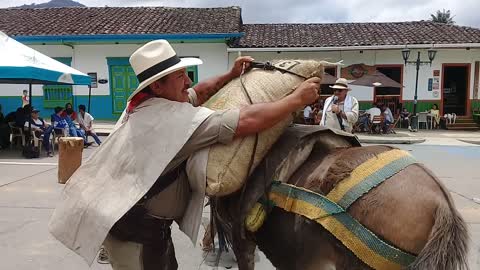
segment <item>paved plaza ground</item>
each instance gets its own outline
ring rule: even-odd
[[[52,158],[44,157],[33,160],[26,160],[21,157],[19,151],[2,151],[0,155],[0,258],[1,264],[0,269],[13,270],[85,270],[89,269],[88,265],[79,257],[55,240],[47,231],[47,223],[58,201],[63,185],[57,183],[57,161],[58,155]],[[427,139],[423,143],[407,145],[399,145],[400,148],[408,150],[437,174],[450,191],[460,212],[468,223],[472,241],[469,260],[472,269],[480,269],[480,204],[475,202],[473,198],[480,198],[480,147],[474,144],[461,141],[458,139],[468,139],[474,142],[480,140],[480,133],[440,132],[417,132],[411,136],[422,136]],[[175,228],[173,234],[180,269],[212,269],[203,261],[200,246],[195,248],[187,238]],[[260,251],[256,269],[274,269]],[[229,267],[236,268],[234,261],[227,256],[218,269]],[[111,269],[109,265],[101,265],[95,262],[90,269],[102,270]],[[84,151],[84,158],[88,157],[97,147],[91,147]],[[203,216],[208,217],[207,209]]]

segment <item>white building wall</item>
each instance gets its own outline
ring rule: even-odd
[[[99,79],[109,78],[106,57],[129,57],[141,44],[131,45],[121,44],[111,45],[75,45],[74,49],[63,45],[36,45],[31,47],[51,57],[72,57],[72,66],[85,73],[96,72]],[[258,61],[270,61],[278,59],[314,59],[335,62],[343,60],[344,66],[362,63],[369,65],[403,64],[401,50],[367,51],[361,51],[305,52],[243,52],[242,55],[250,55]],[[191,56],[200,57],[205,63],[199,67],[199,81],[226,72],[232,66],[235,59],[239,54],[235,52],[227,53],[227,46],[222,43],[180,43],[172,45],[179,56]],[[423,100],[440,100],[441,96],[433,97],[433,91],[428,92],[428,79],[433,77],[433,70],[442,70],[442,64],[451,63],[471,63],[469,98],[473,96],[474,62],[480,60],[480,49],[467,50],[463,49],[444,49],[438,51],[432,66],[426,65],[421,66],[419,74],[418,99]],[[408,65],[404,67],[403,82],[403,100],[413,100],[415,85],[415,65]],[[372,87],[366,87],[352,86],[352,94],[362,101],[373,101],[374,92]],[[29,85],[2,85],[2,96],[20,96],[22,89],[26,89]],[[98,88],[92,89],[92,95],[110,95],[110,84],[99,84]],[[74,95],[88,95],[88,89],[84,86],[74,86]],[[40,86],[34,86],[33,94],[39,96],[43,94]],[[412,49],[410,56],[410,61],[416,59],[417,51]],[[422,60],[427,60],[427,51],[422,49],[421,55]],[[336,74],[341,74],[339,68]],[[440,84],[442,79],[442,74],[440,74]]]
[[[61,45],[40,45],[30,46],[34,49],[51,57],[72,57],[72,67],[73,67],[85,73],[96,72],[98,79],[109,79],[107,57],[129,57],[141,44],[135,45],[120,44],[116,45],[111,44],[109,45],[75,45],[73,49],[67,46]],[[204,64],[198,67],[198,73],[199,81],[225,72],[228,66],[228,60],[226,48],[226,44],[220,43],[179,43],[177,44],[172,44],[178,56],[190,56],[199,57],[203,60]],[[23,89],[28,89],[28,85],[2,85],[2,91],[1,96],[20,96]],[[110,86],[108,82],[107,84],[98,84],[98,88],[92,89],[92,95],[110,95]],[[74,95],[88,95],[88,88],[85,86],[74,86]],[[42,86],[33,86],[33,95],[38,96],[43,95]]]
[[[242,52],[242,55],[249,55],[259,61],[271,61],[277,59],[312,59],[325,60],[335,62],[343,60],[344,66],[362,63],[368,65],[404,65],[401,50],[383,50],[379,51],[365,50],[363,52],[357,51],[307,52]],[[433,70],[440,70],[440,85],[442,81],[442,64],[455,63],[464,63],[471,64],[470,72],[469,97],[472,98],[473,92],[474,65],[475,61],[480,61],[480,49],[473,49],[469,50],[463,49],[442,49],[437,51],[437,55],[432,65],[422,65],[419,70],[418,97],[419,100],[441,100],[441,95],[434,97],[432,91],[428,91],[428,79],[433,77]],[[415,65],[409,65],[404,67],[403,82],[404,86],[402,100],[414,100],[414,95],[416,70]],[[373,87],[364,87],[352,86],[352,95],[356,96],[360,101],[372,101],[374,93]],[[229,64],[233,63],[234,59],[239,55],[238,52],[229,52]],[[421,50],[421,60],[426,61],[428,60],[427,50]],[[410,56],[411,61],[416,60],[418,50],[412,50]],[[336,72],[340,76],[340,69]]]

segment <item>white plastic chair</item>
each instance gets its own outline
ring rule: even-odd
[[[53,129],[52,132],[51,136],[52,144],[52,154],[55,154],[55,144],[57,144],[57,151],[58,149],[59,139],[62,137],[67,137],[69,136],[67,127],[64,129]]]
[[[15,126],[15,122],[9,122],[8,124],[10,128],[11,132],[10,137],[10,146],[12,149],[15,138],[21,138],[22,147],[23,146],[25,146],[25,135],[22,129],[22,128],[17,127]]]
[[[427,119],[428,113],[426,112],[419,112],[421,113],[417,113],[417,117],[418,129],[422,128],[420,124],[423,123],[425,124],[425,129],[428,129],[428,123]]]
[[[35,136],[35,132],[33,129],[31,132],[31,135],[33,139],[34,146],[39,148],[40,154],[42,151],[42,149],[44,137],[37,138],[37,136]],[[54,138],[53,133],[50,137],[49,145],[50,143],[52,146],[52,155],[53,153]],[[25,132],[27,132],[26,130]]]

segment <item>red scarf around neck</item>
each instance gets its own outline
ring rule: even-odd
[[[149,92],[141,91],[133,97],[128,106],[126,111],[130,114],[131,113],[133,112],[135,108],[145,101],[155,96]]]

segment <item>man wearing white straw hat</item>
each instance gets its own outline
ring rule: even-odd
[[[352,89],[349,88],[347,79],[342,78],[338,78],[334,86],[329,86],[334,89],[334,95],[325,100],[323,113],[320,125],[323,126],[348,132],[352,132],[353,126],[357,122],[359,113],[359,104],[356,98],[355,98],[347,93]]]
[[[177,221],[184,232],[195,242],[198,234],[206,183],[192,183],[186,173],[190,167],[186,161],[191,154],[215,143],[228,144],[235,138],[251,135],[271,127],[300,108],[315,101],[318,97],[320,78],[311,78],[300,84],[292,94],[276,102],[251,105],[240,109],[215,111],[199,106],[228,82],[241,74],[243,68],[248,68],[253,59],[249,57],[239,57],[228,73],[197,84],[194,88],[190,88],[191,81],[186,74],[186,67],[203,64],[198,58],[179,58],[166,40],[156,40],[146,44],[132,54],[129,61],[140,83],[129,99],[127,107],[110,136],[70,178],[64,191],[63,200],[56,209],[49,223],[49,230],[58,240],[81,256],[91,265],[103,242],[114,270],[137,270],[178,269],[170,232],[172,221]]]

